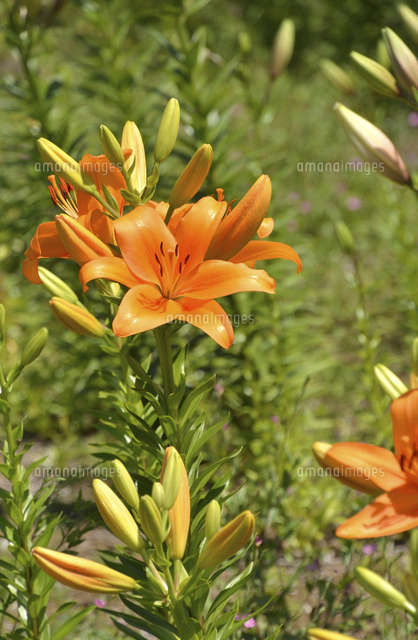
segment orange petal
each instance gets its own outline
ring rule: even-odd
[[[115,230],[112,222],[99,208],[91,211],[87,214],[78,218],[77,221],[84,226],[103,242],[107,245],[111,244],[116,245]]]
[[[302,263],[298,254],[293,248],[286,244],[278,242],[266,241],[256,241],[258,240],[249,242],[247,246],[234,256],[230,261],[234,263],[250,263],[254,264],[258,260],[280,258],[296,262],[298,274],[302,268]]]
[[[399,456],[404,455],[410,457],[415,449],[418,442],[418,390],[413,390],[404,394],[394,401],[391,406],[391,412],[393,427],[393,435],[395,450]]]
[[[269,236],[272,232],[274,228],[274,219],[270,217],[266,217],[262,222],[258,230],[257,229],[257,234],[259,238],[264,238]]]
[[[398,460],[392,452],[381,447],[360,443],[353,443],[347,442],[333,445],[326,453],[323,459],[323,466],[332,470],[330,475],[346,485],[365,493],[377,495],[383,491],[387,492],[404,485],[407,480],[405,473],[401,470]]]
[[[195,309],[187,309],[189,302],[187,299],[181,299],[180,301],[184,310],[184,314],[179,314],[176,319],[189,323],[203,331],[224,348],[229,348],[233,342],[234,338],[234,334],[231,322],[224,310],[216,301],[210,301]],[[194,299],[192,302],[195,303]]]
[[[371,538],[391,535],[409,530],[418,526],[418,486],[410,484],[396,489],[388,493],[383,494],[377,498],[369,505],[357,514],[338,527],[336,532],[339,537],[348,538]]]
[[[182,307],[178,302],[163,297],[157,287],[149,284],[139,284],[128,291],[122,300],[118,311],[113,323],[113,330],[116,336],[125,337],[153,329],[174,320],[178,313],[182,313]]]
[[[189,211],[182,215],[181,219],[175,230],[174,235],[179,245],[180,259],[184,266],[187,258],[187,263],[182,272],[183,276],[192,270],[203,261],[209,245],[223,215],[226,207],[225,203],[219,202],[211,197],[204,197],[191,207]]]
[[[265,271],[251,269],[243,264],[234,264],[230,262],[218,260],[211,260],[203,263],[198,269],[197,273],[181,282],[177,294],[186,296],[190,298],[196,298],[206,300],[229,295],[235,293],[245,291],[263,291],[271,294],[275,292],[275,282]]]
[[[260,226],[268,209],[271,198],[271,182],[268,176],[262,175],[250,189],[244,197],[228,215],[221,222],[211,242],[205,259],[216,259],[229,260],[247,244],[255,234]]]
[[[88,288],[86,284],[92,280],[101,278],[122,284],[130,288],[135,287],[139,282],[137,278],[131,273],[123,259],[113,257],[107,257],[97,258],[86,263],[81,269],[79,273],[79,277],[85,292]]]
[[[80,162],[81,167],[92,179],[96,185],[100,194],[104,197],[103,185],[106,185],[109,191],[115,198],[119,207],[119,211],[123,210],[124,200],[120,192],[121,189],[126,189],[126,184],[121,172],[115,165],[109,162],[105,155],[94,156],[87,153]],[[94,196],[84,193],[77,189],[77,201],[80,215],[86,214],[100,206]],[[131,150],[124,152],[125,158],[129,157]]]
[[[170,250],[174,251],[176,247],[176,241],[159,215],[156,215],[155,209],[145,205],[136,208],[126,215],[114,222],[116,237],[124,259],[130,269],[140,280],[156,284],[160,284],[161,279],[160,266],[157,260],[162,248],[165,253]]]
[[[38,274],[38,267],[39,259],[44,258],[70,258],[69,254],[62,242],[59,236],[55,221],[40,224],[35,233],[25,254],[26,259],[22,266],[23,273],[27,279],[36,284],[43,284]]]
[[[89,261],[102,256],[113,256],[112,251],[98,238],[81,224],[67,215],[61,214],[56,217],[56,224],[58,232],[63,244],[73,260],[81,266]]]

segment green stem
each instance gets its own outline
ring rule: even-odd
[[[171,328],[164,326],[154,330],[155,339],[159,357],[166,401],[167,401],[170,394],[174,393],[175,387],[173,368],[171,342]]]
[[[96,189],[92,195],[103,206],[112,216],[115,219],[119,218],[119,212],[115,211],[100,194]]]

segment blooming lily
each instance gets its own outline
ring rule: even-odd
[[[123,299],[113,324],[113,331],[117,336],[124,337],[152,329],[174,320],[188,322],[203,330],[222,346],[228,349],[233,340],[232,326],[224,310],[214,299],[243,291],[262,291],[274,294],[275,282],[265,271],[251,269],[245,262],[263,258],[278,257],[292,260],[301,266],[299,257],[293,249],[280,243],[248,242],[253,246],[246,252],[242,247],[243,240],[232,235],[235,247],[226,254],[232,259],[207,259],[208,250],[223,220],[227,206],[224,201],[217,201],[211,197],[205,197],[193,205],[188,205],[174,213],[167,227],[161,216],[156,214],[156,206],[142,205],[114,222],[116,238],[122,257],[100,257],[84,265],[80,272],[80,279],[85,289],[88,282],[94,279],[102,278],[121,283],[130,289]],[[262,218],[256,225],[255,230],[262,224]],[[263,252],[259,244],[267,245]]]
[[[323,453],[316,458],[325,469],[339,469],[338,478],[346,484],[350,484],[361,491],[378,495],[374,501],[357,514],[338,527],[336,532],[339,537],[348,538],[367,538],[387,536],[409,530],[418,526],[418,390],[411,390],[401,396],[392,403],[391,411],[395,454],[381,447],[360,443],[341,443],[327,448],[317,443],[316,448]]]

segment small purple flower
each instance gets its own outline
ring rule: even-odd
[[[271,418],[271,422],[274,424],[279,424],[279,417],[276,415],[272,415]]]
[[[222,427],[223,430],[227,430],[229,427],[229,423],[225,423]]]
[[[418,127],[418,112],[411,112],[408,116],[407,121],[409,126],[414,127]]]
[[[363,554],[366,555],[371,555],[375,553],[377,549],[377,544],[375,543],[366,543],[363,547]]]
[[[217,383],[216,385],[215,383],[214,389],[216,392],[218,396],[222,396],[224,392],[225,388],[224,387],[221,383]]]
[[[94,604],[99,608],[104,608],[106,606],[106,602],[98,598],[94,600]]]
[[[316,558],[313,563],[310,564],[306,566],[306,570],[312,572],[317,571],[320,567],[320,563],[318,559]]]
[[[346,203],[347,208],[352,211],[358,211],[362,206],[362,201],[359,197],[355,196],[350,196],[352,197],[347,198]]]
[[[300,203],[299,208],[300,212],[302,215],[306,215],[310,213],[312,209],[312,205],[310,201],[305,200]]]
[[[256,626],[256,620],[253,618],[251,618],[245,622],[243,626],[246,628],[252,628]]]

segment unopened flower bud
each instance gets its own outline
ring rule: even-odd
[[[249,511],[244,511],[232,521],[220,529],[206,544],[198,560],[198,567],[203,570],[215,568],[231,556],[235,554],[247,544],[253,532],[255,524],[255,520],[253,514]]]
[[[415,42],[418,43],[418,15],[409,7],[403,4],[398,6],[398,10],[401,16],[404,23]]]
[[[366,120],[343,105],[337,103],[334,108],[341,123],[348,137],[363,158],[372,163],[377,163],[383,174],[388,178],[401,184],[410,184],[411,178],[403,161],[393,144],[386,135],[371,123]]]
[[[174,209],[178,208],[189,202],[201,187],[210,169],[212,163],[213,153],[212,147],[208,144],[203,144],[195,153],[190,161],[176,182],[171,192],[169,199],[170,206]]]
[[[351,636],[345,635],[331,631],[322,629],[313,628],[307,630],[308,636],[308,640],[356,640]]]
[[[161,483],[164,490],[164,499],[163,508],[169,510],[172,508],[178,495],[180,489],[182,468],[181,467],[181,460],[180,456],[174,447],[170,447],[169,451],[161,478]]]
[[[292,19],[284,19],[277,32],[273,43],[272,54],[270,69],[270,75],[272,79],[274,79],[281,75],[288,65],[292,57],[294,48],[295,38],[295,25]]]
[[[160,545],[164,540],[164,535],[162,519],[160,511],[158,507],[151,496],[145,495],[140,499],[139,513],[141,525],[148,539],[156,545]]]
[[[122,150],[121,146],[116,138],[109,128],[104,125],[100,125],[99,131],[100,139],[104,153],[110,163],[111,163],[119,168],[123,167],[125,163],[125,159]]]
[[[180,455],[181,479],[179,492],[173,506],[169,512],[169,516],[171,527],[169,534],[169,538],[171,547],[171,557],[174,559],[182,559],[184,555],[188,538],[190,523],[190,496],[187,471]],[[161,474],[161,479],[165,477],[165,472],[168,461],[175,451],[174,447],[168,447],[165,452]]]
[[[129,173],[129,171],[133,163],[135,163],[131,176],[132,187],[140,194],[143,192],[146,186],[147,177],[146,158],[144,146],[141,134],[136,124],[131,121],[127,121],[124,127],[122,135],[122,149],[132,149],[133,153],[125,162],[125,166]]]
[[[353,254],[354,250],[354,242],[353,237],[350,230],[344,222],[338,221],[335,225],[335,231],[340,245],[342,250],[348,254]]]
[[[95,503],[104,521],[114,535],[133,551],[140,552],[144,547],[144,543],[137,525],[134,520],[131,514],[123,503],[113,491],[102,480],[95,478],[92,485]]]
[[[372,495],[378,495],[382,493],[382,489],[375,483],[374,478],[364,471],[370,469],[370,461],[367,455],[364,457],[357,456],[348,449],[346,443],[341,443],[334,445],[322,442],[315,442],[312,448],[314,455],[319,465],[332,477],[336,477],[341,483],[354,489]]]
[[[37,359],[43,350],[47,342],[48,338],[48,331],[46,328],[42,328],[32,337],[26,346],[21,356],[19,364],[21,368],[25,367]]]
[[[221,508],[218,501],[212,500],[209,505],[206,513],[205,526],[205,532],[206,540],[209,541],[218,531],[220,526],[221,514]]]
[[[105,333],[105,327],[87,310],[66,300],[54,296],[49,303],[51,311],[55,318],[66,328],[78,334],[90,337],[102,337]]]
[[[349,95],[354,95],[356,92],[356,88],[350,75],[334,62],[328,59],[322,59],[320,63],[321,70],[330,82],[339,90]]]
[[[389,28],[382,29],[382,35],[385,42],[390,59],[393,71],[399,83],[403,86],[410,96],[414,96],[413,88],[418,89],[418,61],[413,53],[401,39]]]
[[[159,509],[163,509],[164,508],[165,498],[164,488],[160,482],[155,482],[154,484],[153,482],[152,493],[152,498]]]
[[[383,391],[390,397],[392,401],[395,400],[408,391],[408,389],[404,383],[387,367],[381,364],[377,364],[374,368],[374,372],[379,383]]]
[[[39,266],[38,269],[39,276],[42,282],[42,285],[49,294],[60,298],[72,303],[76,304],[80,301],[74,291],[61,279],[46,268]]]
[[[90,261],[98,257],[112,257],[113,254],[109,247],[85,227],[76,220],[64,214],[56,216],[55,222],[58,233],[63,244],[74,261],[81,266]]]
[[[400,91],[397,85],[395,77],[383,66],[377,62],[357,52],[351,52],[350,56],[354,66],[358,72],[369,84],[374,90],[389,97],[396,98],[401,95]]]
[[[390,71],[391,69],[391,63],[384,40],[380,37],[377,44],[376,53],[376,58],[379,64],[385,68]]]
[[[65,585],[76,589],[82,591],[97,593],[114,593],[130,591],[135,589],[136,583],[134,579],[119,572],[98,563],[68,554],[55,551],[39,547],[35,547],[33,551],[33,555],[39,567],[55,580]]]
[[[169,101],[163,113],[156,140],[154,150],[154,158],[157,163],[163,162],[170,154],[175,144],[177,138],[180,121],[180,107],[178,102],[175,98],[169,99]]]
[[[403,588],[406,597],[411,604],[418,610],[418,580],[415,575],[405,574],[403,577]]]
[[[241,53],[245,56],[251,51],[252,47],[252,42],[251,37],[248,32],[244,31],[240,31],[238,35],[238,41]]]
[[[93,194],[97,191],[94,181],[90,177],[71,156],[67,154],[56,145],[45,138],[40,138],[37,142],[37,146],[40,154],[43,160],[52,165],[52,171],[60,176],[68,183],[86,193]]]
[[[115,472],[113,478],[115,485],[120,494],[132,509],[133,508],[137,513],[139,508],[139,495],[133,480],[128,471],[121,461],[115,459],[112,463],[112,467]]]
[[[355,570],[355,575],[357,579],[366,591],[376,599],[384,604],[388,606],[402,609],[413,615],[417,613],[416,609],[407,599],[404,594],[394,588],[391,584],[376,573],[364,567],[357,567]]]

